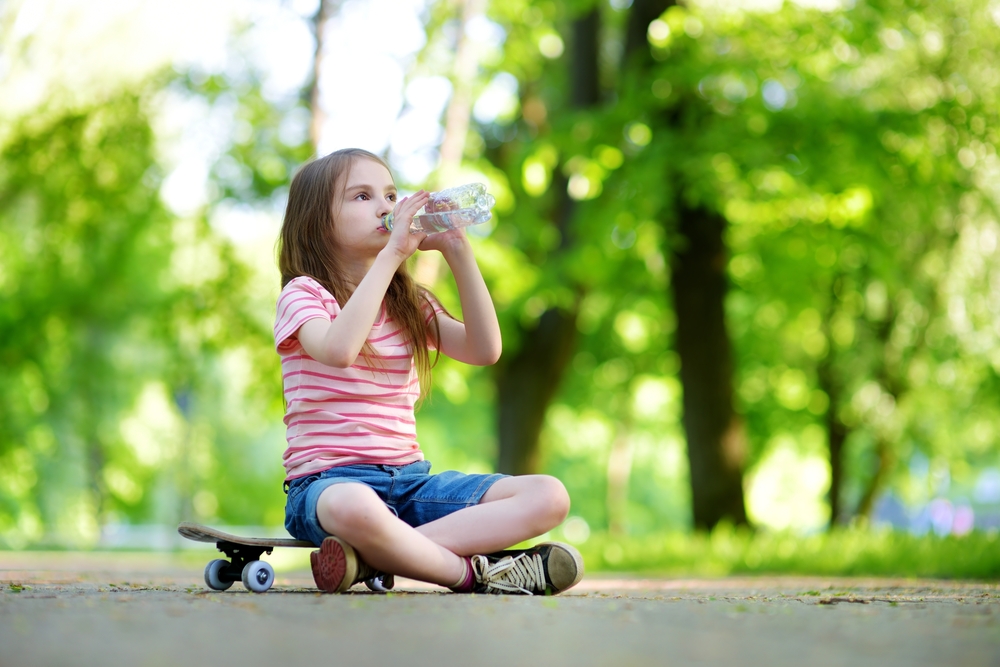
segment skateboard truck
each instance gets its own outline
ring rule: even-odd
[[[267,547],[256,547],[239,545],[223,541],[219,541],[216,546],[221,551],[231,560],[229,567],[223,569],[224,577],[234,582],[241,580],[243,570],[249,563],[260,560],[261,556],[265,553],[269,555],[273,552],[273,548]]]
[[[206,585],[215,590],[227,590],[234,582],[241,581],[247,589],[256,592],[264,592],[270,588],[274,578],[274,571],[270,565],[260,559],[264,553],[271,554],[274,547],[240,545],[219,539],[216,543],[218,550],[224,553],[230,560],[217,559],[209,563],[205,571]]]

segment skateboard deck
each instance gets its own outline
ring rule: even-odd
[[[263,554],[271,554],[274,548],[318,548],[312,542],[285,538],[266,538],[239,536],[193,522],[181,522],[178,527],[178,533],[183,537],[193,541],[216,544],[217,549],[224,553],[229,560],[217,559],[210,562],[205,568],[205,582],[209,588],[220,591],[227,590],[235,581],[242,581],[244,587],[253,592],[263,593],[270,588],[274,580],[274,571],[270,564],[260,560]],[[391,575],[382,575],[364,582],[370,590],[381,592],[391,589],[394,583]]]
[[[208,543],[217,543],[222,542],[250,547],[264,547],[268,554],[274,547],[285,547],[318,548],[310,542],[285,538],[262,538],[238,536],[201,524],[190,522],[181,522],[178,527],[178,534],[190,540]]]

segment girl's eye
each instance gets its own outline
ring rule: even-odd
[[[387,199],[391,202],[396,202],[397,198],[397,194],[388,194]]]
[[[362,201],[366,201],[369,199],[368,195],[364,193],[359,193],[361,194],[357,195],[356,199],[361,199]]]

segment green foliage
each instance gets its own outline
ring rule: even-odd
[[[153,379],[163,358],[156,323],[174,304],[156,283],[170,267],[170,230],[157,193],[160,177],[152,152],[153,136],[141,110],[141,97],[127,93],[99,108],[54,118],[36,117],[24,120],[6,139],[0,171],[0,244],[5,258],[0,285],[0,357],[4,371],[0,404],[0,444],[4,483],[0,485],[0,535],[18,526],[37,537],[43,525],[76,529],[79,521],[92,521],[97,497],[106,494],[103,472],[132,463],[108,452],[122,449],[118,424],[143,382]],[[140,485],[149,478],[144,474],[131,483]]]
[[[228,246],[211,231],[204,216],[178,220],[160,203],[159,189],[162,178],[146,104],[158,87],[154,81],[147,89],[117,95],[92,108],[75,109],[56,116],[37,114],[8,128],[0,162],[0,243],[5,259],[0,276],[0,357],[4,371],[0,404],[0,544],[87,545],[96,541],[101,524],[157,520],[172,523],[199,505],[200,514],[222,512],[235,519],[258,520],[262,510],[254,502],[269,488],[280,497],[280,466],[260,467],[261,421],[244,416],[255,401],[274,401],[273,392],[260,393],[257,372],[275,371],[274,359],[258,354],[269,342],[269,322],[263,326],[241,297],[249,275]],[[219,481],[219,469],[233,472]]]
[[[974,168],[979,150],[995,157],[998,136],[986,131],[998,108],[989,83],[997,70],[995,56],[986,46],[998,33],[996,22],[973,22],[987,7],[977,2],[888,8],[864,5],[822,21],[816,12],[787,7],[778,14],[757,16],[673,8],[662,17],[674,37],[653,43],[662,90],[671,90],[662,102],[666,113],[690,112],[695,95],[711,107],[690,120],[700,131],[677,140],[687,142],[678,176],[689,198],[709,202],[729,220],[730,272],[735,288],[730,304],[732,329],[741,365],[738,376],[752,443],[751,466],[781,434],[794,434],[815,421],[828,428],[837,423],[848,433],[846,511],[869,512],[871,500],[889,477],[906,478],[905,463],[913,453],[950,458],[963,449],[945,432],[963,428],[954,418],[985,397],[980,390],[997,372],[993,360],[966,358],[965,386],[948,395],[922,380],[953,361],[963,335],[946,315],[948,268],[968,262],[960,238],[995,228],[996,192]],[[975,465],[997,463],[995,448]]]
[[[589,572],[625,572],[654,575],[718,577],[732,575],[798,574],[803,575],[917,577],[995,580],[1000,574],[1000,558],[997,535],[977,532],[960,537],[915,536],[907,533],[859,528],[839,528],[828,533],[807,536],[791,533],[752,532],[721,525],[710,533],[663,532],[642,537],[612,538],[604,534],[593,535],[580,548]]]
[[[629,487],[625,525],[637,533],[685,523],[687,481],[679,416],[678,360],[671,350],[675,322],[668,296],[671,253],[687,241],[676,232],[677,204],[708,206],[726,217],[730,292],[726,309],[737,360],[735,381],[749,441],[748,487],[783,443],[791,442],[808,460],[831,456],[815,443],[839,428],[846,432],[840,518],[871,511],[874,498],[888,487],[917,505],[944,491],[912,483],[908,463],[916,453],[950,470],[956,483],[949,493],[968,497],[979,470],[999,463],[996,444],[997,326],[1000,310],[994,297],[997,226],[998,62],[994,45],[1000,32],[991,4],[972,0],[958,3],[860,3],[847,10],[824,12],[787,3],[776,12],[751,12],[708,1],[671,7],[649,27],[646,44],[625,44],[629,12],[600,5],[602,102],[586,110],[571,107],[573,22],[590,3],[493,3],[488,16],[507,32],[502,55],[483,64],[484,80],[506,71],[518,78],[518,115],[474,128],[466,158],[509,196],[485,248],[484,271],[496,295],[507,353],[516,351],[540,314],[550,307],[569,307],[581,292],[576,352],[544,435],[546,469],[568,483],[576,511],[594,526],[609,525],[613,468]],[[558,205],[565,189],[574,200],[569,250],[558,228]],[[428,53],[438,53],[448,33],[430,25]],[[627,47],[647,63],[623,62]],[[654,406],[655,419],[642,415],[642,405]],[[810,490],[822,504],[824,487]]]
[[[224,74],[192,70],[184,73],[173,85],[187,97],[207,103],[210,109],[229,117],[226,136],[222,137],[224,151],[212,167],[210,177],[217,190],[218,199],[246,203],[258,203],[284,194],[296,168],[312,156],[312,148],[308,140],[309,112],[298,99],[271,100],[264,93],[260,73],[253,68],[246,67]]]
[[[475,93],[504,72],[518,79],[516,111],[486,124],[475,120],[467,142],[466,167],[481,172],[498,198],[495,225],[475,248],[500,314],[507,355],[518,351],[545,310],[562,307],[577,314],[577,347],[543,432],[543,468],[567,483],[578,516],[596,530],[584,548],[593,567],[713,573],[778,571],[995,577],[990,536],[941,539],[847,530],[800,539],[772,533],[684,536],[690,505],[670,288],[671,256],[686,240],[677,233],[677,207],[698,204],[726,217],[730,292],[726,309],[737,361],[734,380],[749,442],[747,487],[755,499],[776,451],[788,445],[806,461],[826,459],[831,429],[845,429],[844,517],[863,511],[886,488],[915,506],[943,493],[968,497],[980,469],[1000,464],[997,405],[1000,388],[997,191],[1000,66],[996,10],[987,1],[860,3],[841,11],[819,12],[788,3],[778,11],[755,14],[704,1],[672,7],[654,22],[641,44],[625,44],[630,9],[582,0],[491,2],[487,16],[506,32],[503,47],[482,57]],[[41,111],[2,129],[0,162],[0,545],[91,543],[101,523],[172,522],[181,516],[235,523],[280,523],[280,375],[269,334],[277,283],[271,266],[250,266],[209,223],[216,204],[277,210],[294,167],[309,157],[308,111],[300,98],[274,99],[264,93],[259,72],[231,67],[225,74],[194,71],[57,116]],[[164,88],[226,119],[208,209],[180,219],[160,204],[161,165],[147,111]],[[436,469],[489,470],[495,457],[494,400],[490,372],[443,361],[435,371],[435,394],[419,412],[421,440]],[[572,103],[574,21],[596,7],[600,18],[599,103],[584,108]],[[427,45],[415,74],[451,74],[455,5],[441,2],[430,6]],[[433,286],[449,308],[458,304],[453,285],[443,279]],[[934,472],[921,478],[909,465],[918,453]],[[804,499],[774,497],[774,506],[801,505]],[[821,504],[824,485],[803,491]]]

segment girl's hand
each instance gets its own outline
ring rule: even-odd
[[[472,246],[470,246],[465,228],[458,228],[425,236],[418,246],[421,251],[437,250],[446,256],[449,252],[456,251],[460,251]]]
[[[393,228],[386,246],[386,250],[395,254],[400,262],[404,261],[414,253],[427,235],[422,233],[411,234],[409,228],[414,216],[427,202],[430,194],[422,190],[409,197],[404,198],[397,203],[393,213]]]

